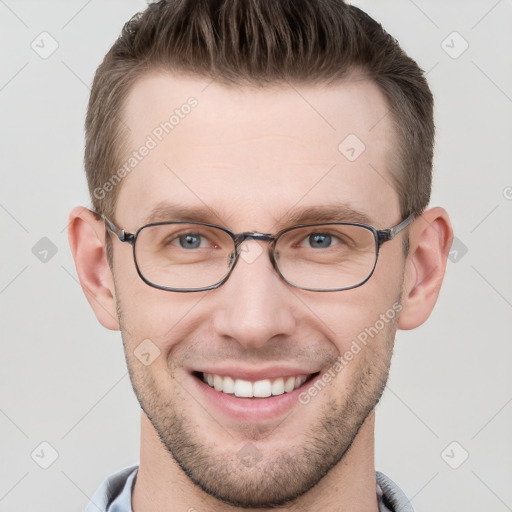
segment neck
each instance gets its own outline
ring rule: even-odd
[[[174,512],[186,510],[207,510],[211,512],[249,512],[256,509],[245,509],[228,505],[207,494],[195,485],[185,474],[164,447],[148,418],[142,412],[140,464],[132,495],[133,512]],[[377,502],[374,457],[374,432],[375,416],[373,410],[361,427],[350,449],[339,463],[312,489],[288,506],[278,507],[283,512],[305,510],[312,512],[338,512],[360,510],[377,512],[378,508]],[[257,512],[266,512],[271,509],[257,509]]]

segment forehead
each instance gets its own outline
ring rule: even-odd
[[[398,220],[398,198],[391,181],[391,174],[396,166],[394,155],[396,143],[386,101],[378,88],[372,81],[355,76],[337,84],[325,85],[284,85],[261,88],[223,85],[218,82],[152,72],[133,85],[125,105],[124,121],[129,129],[125,146],[125,173],[119,190],[116,217],[126,225],[136,227],[156,209],[165,212],[165,203],[190,208],[202,208],[212,212],[211,222],[227,224],[234,229],[261,229],[274,225],[277,219],[288,216],[293,209],[336,204],[360,213],[370,219],[381,219],[383,215],[393,221]]]

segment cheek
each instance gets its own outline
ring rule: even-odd
[[[369,281],[361,287],[336,294],[336,299],[323,296],[316,298],[321,301],[311,305],[311,311],[319,312],[326,338],[334,345],[339,355],[330,372],[336,379],[338,391],[341,397],[351,393],[354,385],[368,387],[379,375],[383,378],[387,373],[392,352],[398,317],[401,307],[399,300],[400,282],[391,283],[387,280],[376,279]]]
[[[334,342],[339,353],[342,353],[349,349],[353,341],[357,340],[363,343],[371,338],[370,333],[375,337],[396,321],[401,306],[399,302],[400,290],[400,283],[395,283],[391,287],[389,281],[381,281],[372,277],[366,284],[358,288],[341,292],[334,292],[329,298],[327,292],[309,303],[311,311],[315,312],[320,320],[326,337]]]
[[[181,339],[187,328],[191,328],[187,322],[192,315],[194,308],[200,301],[203,293],[189,294],[160,290],[146,284],[137,273],[132,259],[119,257],[115,262],[114,269],[116,297],[125,344],[133,350],[145,340],[149,340],[156,345],[162,353],[166,353]],[[122,254],[131,258],[131,254]]]

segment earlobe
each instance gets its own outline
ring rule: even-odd
[[[442,283],[444,277],[449,250],[453,237],[453,233],[448,215],[444,209],[436,207],[425,211],[410,227],[410,248],[406,263],[402,300],[402,309],[398,324],[399,329],[413,329],[424,323],[430,315],[436,303]]]
[[[75,207],[70,214],[69,220],[68,237],[78,276],[83,290],[100,323],[105,327],[112,330],[119,330],[119,323],[116,308],[115,291],[112,273],[108,263],[106,252],[104,246],[104,234],[105,230],[103,222],[91,211],[82,207]]]

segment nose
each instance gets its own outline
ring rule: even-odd
[[[260,348],[277,336],[288,336],[293,333],[296,325],[296,320],[293,309],[293,295],[289,289],[289,285],[283,282],[273,267],[269,258],[267,243],[250,239],[242,243],[239,259],[229,278],[221,287],[216,290],[214,321],[214,329],[219,336],[232,338],[247,348]]]

